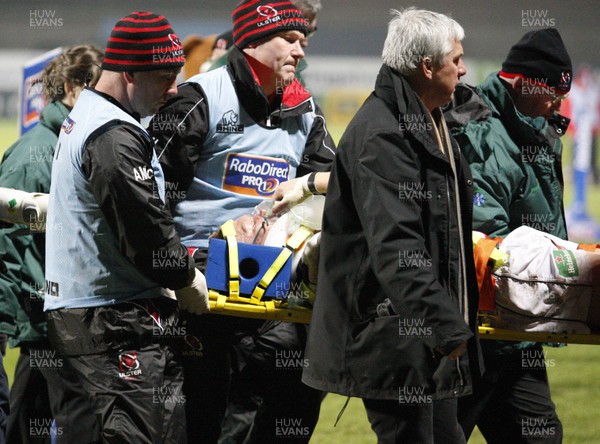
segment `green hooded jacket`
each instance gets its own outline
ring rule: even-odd
[[[44,263],[45,234],[32,234],[26,225],[5,224],[0,222],[0,258],[5,265],[5,270],[0,270],[0,333],[8,334],[10,347],[17,347],[25,342],[46,340],[46,324],[43,314]],[[42,110],[40,122],[7,150],[0,164],[0,186],[31,192],[49,193],[51,176],[52,161],[61,126],[69,112],[68,108],[60,102],[52,102]]]
[[[542,116],[534,119],[524,115],[517,110],[509,93],[496,73],[492,73],[476,90],[476,95],[453,109],[452,114],[456,116],[469,106],[468,121],[465,125],[452,125],[452,131],[470,165],[475,183],[474,194],[474,230],[483,232],[491,237],[504,236],[523,224],[565,239],[567,235],[563,204],[562,145],[558,136],[565,131],[548,124]],[[480,107],[473,105],[478,99]]]
[[[548,122],[542,117],[532,118],[524,115],[517,110],[507,89],[497,73],[491,73],[477,89],[461,84],[456,90],[452,106],[445,111],[445,117],[453,135],[458,142],[470,166],[474,182],[473,229],[484,233],[492,237],[505,236],[523,224],[566,240],[567,234],[563,203],[562,144],[558,138],[564,134],[569,121],[560,115]],[[531,342],[482,341],[487,352],[504,354],[535,345]]]

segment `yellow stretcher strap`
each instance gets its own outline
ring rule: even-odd
[[[232,220],[229,220],[223,224],[221,228],[221,232],[227,243],[229,274],[229,295],[232,300],[236,300],[239,298],[240,290],[240,285],[238,255],[238,249],[235,228]]]
[[[259,282],[255,287],[251,296],[251,303],[256,304],[261,304],[261,300],[266,290],[276,276],[295,250],[299,248],[314,232],[304,226],[300,226],[288,240],[285,247],[278,256],[273,263],[265,273]]]
[[[267,320],[265,319],[299,323],[303,323],[307,324],[311,321],[312,310],[304,307],[299,307],[289,308],[280,306],[278,301],[266,301],[261,305],[256,305],[230,301],[227,297],[213,290],[209,290],[209,302],[211,310],[210,313],[213,314]]]
[[[223,295],[218,295],[218,297],[216,303],[216,307],[214,307],[218,310],[224,310],[226,302],[227,302],[227,296]]]

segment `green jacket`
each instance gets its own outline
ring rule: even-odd
[[[470,166],[474,182],[473,229],[494,237],[503,236],[523,225],[567,239],[567,234],[563,203],[562,144],[559,138],[565,131],[569,121],[561,116],[548,123],[542,118],[533,119],[520,113],[515,107],[512,98],[497,73],[491,73],[481,85],[474,89],[466,85],[460,85],[455,92],[454,103],[445,113],[446,119]],[[508,353],[535,345],[529,342],[481,341],[485,353]]]
[[[520,113],[515,107],[512,99],[497,73],[493,73],[475,90],[476,95],[470,95],[463,90],[458,92],[458,100],[463,100],[446,117],[453,122],[452,131],[470,165],[475,183],[473,228],[493,237],[504,236],[523,224],[565,239],[567,234],[563,205],[562,146],[555,127],[546,123],[542,117],[533,119]],[[460,124],[460,115],[468,117],[468,123]]]
[[[26,225],[18,225],[4,224],[0,223],[0,257],[6,266],[6,271],[0,273],[0,333],[6,333],[9,337],[9,345],[14,348],[25,342],[45,340],[46,336],[46,325],[43,314],[44,260],[45,234],[31,234]],[[49,193],[50,187],[52,160],[61,125],[70,111],[60,102],[51,102],[42,111],[40,123],[24,135],[7,150],[0,164],[0,186],[31,192]]]

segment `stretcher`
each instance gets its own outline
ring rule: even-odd
[[[229,301],[228,296],[211,290],[209,293],[210,299],[211,314],[270,320],[284,321],[309,324],[311,319],[312,309],[304,307],[297,307],[289,308],[284,305],[278,305],[267,303],[263,305],[253,305],[242,302]],[[566,343],[577,344],[600,345],[600,331],[589,334],[552,333],[542,332],[527,332],[493,328],[480,321],[479,330],[480,340],[526,341],[548,343]]]
[[[296,304],[292,305],[286,298],[269,298],[263,297],[267,289],[291,258],[293,252],[312,232],[308,230],[300,230],[297,235],[293,236],[274,262],[257,282],[256,289],[246,296],[239,292],[240,276],[236,253],[227,257],[228,285],[227,289],[218,291],[209,290],[211,314],[271,320],[310,324],[312,312],[311,307]],[[15,189],[0,188],[0,220],[9,223],[29,224],[32,232],[45,232],[45,219],[48,195],[37,193],[26,193]],[[481,339],[488,340],[526,341],[550,343],[567,343],[600,345],[600,331],[593,331],[589,334],[529,332],[495,328],[490,325],[489,311],[483,311],[479,317],[479,331]],[[235,245],[235,235],[226,229],[226,241],[228,246]],[[306,292],[311,293],[307,287]]]
[[[229,294],[225,291],[209,291],[211,314],[284,321],[300,323],[310,323],[312,312],[310,306],[290,306],[285,298],[275,298],[259,300],[251,297],[241,297],[237,292],[237,281],[239,274],[239,270],[237,266],[238,256],[238,251],[235,239],[235,233],[230,226],[225,228],[224,234],[230,248],[227,258],[230,268],[229,281],[234,284],[234,294]],[[480,339],[486,340],[525,341],[551,343],[600,344],[600,331],[592,331],[588,334],[565,332],[550,333],[512,330],[493,327],[495,313],[493,301],[488,298],[493,298],[493,291],[483,288],[484,280],[490,277],[483,274],[477,277],[480,293],[484,294],[480,301],[480,313],[478,317]],[[486,240],[487,248],[483,253],[476,251],[476,261],[480,261],[478,269],[488,270],[487,264],[490,260],[495,262],[496,266],[506,260],[495,247],[499,240],[494,241]],[[296,249],[306,238],[311,233],[305,233],[287,245],[290,252]],[[478,243],[480,237],[474,238],[474,245]],[[220,273],[228,273],[225,269],[221,267]],[[258,252],[262,247],[256,246]],[[271,272],[276,270],[270,267]]]

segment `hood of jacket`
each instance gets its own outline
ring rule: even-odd
[[[463,127],[471,121],[481,121],[485,120],[491,115],[492,111],[486,102],[478,95],[475,87],[463,83],[459,83],[456,88],[452,100],[444,109],[444,114],[448,127],[452,130]]]
[[[42,111],[40,118],[40,124],[48,128],[57,135],[59,134],[62,124],[68,115],[69,110],[61,101],[55,101],[48,104]]]

